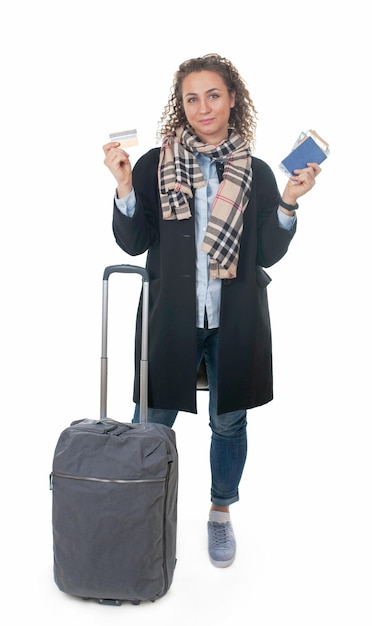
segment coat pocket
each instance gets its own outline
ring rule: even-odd
[[[272,279],[271,278],[268,274],[262,267],[257,265],[256,268],[256,281],[259,287],[264,288],[268,286]]]

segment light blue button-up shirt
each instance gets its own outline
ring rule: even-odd
[[[203,187],[196,189],[194,193],[195,209],[196,268],[197,327],[204,328],[205,313],[208,321],[208,328],[217,328],[219,324],[221,291],[221,279],[209,279],[209,255],[201,249],[205,234],[213,202],[219,185],[219,181],[215,161],[204,155],[197,153],[196,157],[206,183]],[[126,216],[132,217],[136,207],[136,199],[134,189],[127,197],[119,199],[115,198],[117,208]],[[283,228],[290,230],[296,220],[296,216],[291,217],[284,214],[278,207],[278,213],[279,225]]]

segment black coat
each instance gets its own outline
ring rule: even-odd
[[[162,220],[157,178],[159,148],[154,148],[140,158],[133,169],[133,183],[137,201],[135,215],[129,219],[114,206],[113,229],[117,243],[128,255],[138,255],[147,251],[147,266],[150,278],[149,364],[149,407],[196,412],[196,300],[195,277],[195,230],[194,217],[183,220]],[[264,161],[252,157],[253,178],[250,199],[244,214],[244,224],[236,279],[222,281],[219,338],[218,413],[254,407],[269,402],[273,397],[271,333],[266,287],[270,279],[262,268],[271,266],[281,259],[286,252],[296,229],[288,231],[278,225],[277,210],[280,196],[273,172]],[[139,359],[141,307],[139,307],[136,337],[136,367],[134,401],[139,401]],[[192,214],[194,209],[192,200],[190,206]]]

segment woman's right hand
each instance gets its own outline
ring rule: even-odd
[[[103,148],[105,155],[104,163],[112,173],[117,182],[117,190],[118,198],[122,198],[129,194],[132,189],[132,167],[129,159],[129,155],[124,150],[120,148],[120,142],[111,142],[104,145]]]

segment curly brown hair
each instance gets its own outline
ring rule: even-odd
[[[235,105],[231,110],[229,121],[229,127],[235,129],[253,148],[255,139],[257,113],[245,83],[234,65],[227,59],[217,54],[207,54],[207,55],[190,59],[181,63],[175,75],[168,100],[158,124],[157,139],[160,140],[168,134],[175,132],[176,128],[188,125],[182,101],[182,84],[185,77],[192,72],[199,72],[205,70],[214,72],[220,75],[224,82],[230,95],[235,91]]]

